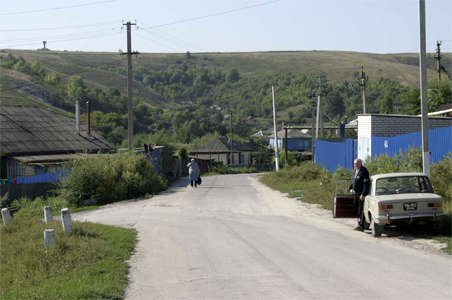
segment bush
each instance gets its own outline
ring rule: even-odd
[[[452,215],[452,184],[451,186],[452,179],[452,153],[448,153],[450,154],[443,160],[437,163],[432,164],[431,171],[431,180],[434,187],[436,193],[440,194],[445,200],[444,207],[444,211],[445,211]]]
[[[391,157],[388,155],[380,155],[374,158],[367,160],[364,165],[369,171],[370,175],[383,173],[404,172],[422,172],[422,155],[420,150],[412,148],[405,152],[401,152],[393,157]]]
[[[155,194],[163,190],[166,186],[166,182],[156,173],[152,164],[146,156],[130,153],[123,153],[125,154],[101,155],[91,158],[85,157],[72,163],[73,170],[71,176],[63,181],[61,195],[68,201],[71,206],[77,207],[83,205],[88,200],[94,200],[98,204],[104,204],[122,200],[134,198],[148,194]]]

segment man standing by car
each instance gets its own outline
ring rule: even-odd
[[[362,231],[364,230],[364,217],[363,213],[364,199],[369,193],[370,181],[369,173],[367,169],[362,164],[362,159],[354,159],[354,168],[353,172],[352,183],[350,186],[350,190],[353,190],[355,194],[354,201],[354,205],[356,210],[358,221],[358,226],[354,229]]]

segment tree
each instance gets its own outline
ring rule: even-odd
[[[240,80],[240,74],[237,69],[233,69],[231,70],[230,70],[227,76],[227,81],[230,82],[236,82]]]
[[[79,99],[86,95],[86,87],[80,75],[74,75],[69,78],[69,79],[66,90],[67,96],[72,99]]]

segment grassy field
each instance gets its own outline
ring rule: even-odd
[[[260,181],[273,189],[286,193],[290,196],[307,203],[320,204],[322,207],[331,211],[333,207],[333,201],[336,190],[340,193],[344,192],[350,182],[330,176],[312,163],[298,167],[283,169],[281,171],[268,173],[261,177]],[[446,244],[446,248],[441,249],[452,256],[452,213],[450,210],[451,205],[448,201],[445,206],[445,211],[449,213],[449,217],[443,221],[440,231],[434,232],[427,228],[422,227],[398,229],[394,235],[409,235],[417,238],[430,239]]]
[[[76,299],[122,299],[128,282],[127,278],[128,266],[126,262],[129,258],[136,242],[136,234],[134,230],[96,224],[75,222],[72,234],[68,235],[62,231],[61,222],[44,223],[38,218],[16,217],[10,225],[0,227],[1,240],[0,255],[1,270],[0,285],[0,298],[4,300],[11,299],[41,299],[45,300]],[[43,231],[50,228],[56,229],[56,244],[50,249],[45,249],[43,242]]]
[[[418,54],[414,53],[394,54],[377,54],[341,51],[277,51],[271,52],[215,53],[192,53],[190,63],[209,68],[228,71],[235,68],[244,76],[252,76],[263,75],[275,72],[298,72],[309,74],[327,73],[331,81],[354,80],[354,73],[360,70],[361,65],[365,66],[367,74],[372,78],[384,77],[396,80],[408,85],[417,85],[419,79],[418,60]],[[126,67],[126,59],[117,53],[95,52],[45,51],[19,50],[5,50],[16,56],[22,56],[28,61],[39,61],[46,68],[65,76],[81,73],[91,85],[111,87],[117,87],[125,92],[125,76],[104,70],[109,67]],[[142,53],[133,60],[136,66],[156,71],[165,69],[172,65],[186,61],[185,54]],[[159,96],[151,93],[137,82],[138,96],[142,96],[153,101],[160,101]],[[443,53],[443,60],[447,67],[452,66],[452,53]],[[433,56],[429,55],[428,63],[429,67],[429,75],[434,76],[434,70],[435,66]]]

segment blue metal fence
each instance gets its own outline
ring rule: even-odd
[[[70,176],[72,169],[65,169],[54,172],[41,174],[39,175],[28,177],[18,177],[15,179],[15,183],[19,184],[24,183],[40,183],[57,182],[64,178]]]
[[[372,157],[374,157],[383,154],[387,154],[391,156],[398,154],[402,151],[404,152],[411,148],[422,148],[422,139],[421,132],[412,133],[391,137],[372,137],[371,144]],[[431,154],[430,157],[431,162],[441,161],[448,153],[452,152],[452,127],[446,127],[444,128],[440,128],[429,130],[429,149]]]
[[[315,141],[315,162],[325,167],[332,172],[336,171],[340,167],[352,169],[353,165],[353,161],[356,157],[357,153],[357,144],[356,140],[350,139],[346,139],[338,142],[319,140]],[[420,148],[422,144],[421,132],[416,132],[392,137],[381,137],[373,136],[371,140],[371,151],[372,157],[384,154],[390,155],[391,157],[401,152],[405,152],[411,148]],[[452,127],[446,127],[429,130],[429,142],[430,158],[431,162],[436,162],[444,159],[447,154],[452,152]]]
[[[315,154],[314,156],[315,162],[327,168],[330,172],[334,172],[340,167],[346,168],[350,169],[353,168],[353,161],[356,156],[357,150],[357,144],[356,140],[352,139],[346,139],[341,141],[337,141],[315,140]]]

